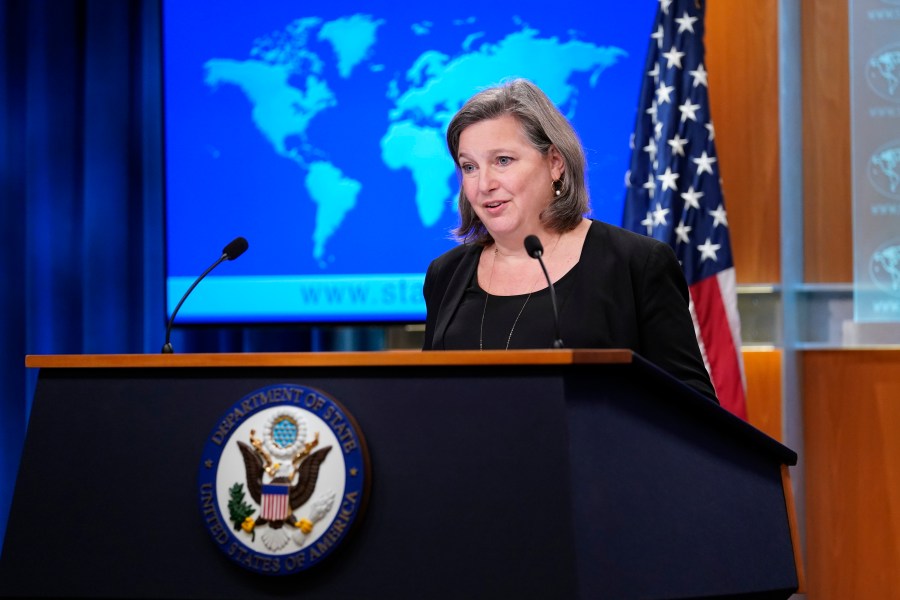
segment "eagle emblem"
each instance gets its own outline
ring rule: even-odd
[[[315,433],[311,441],[306,442],[307,425],[299,411],[278,410],[269,420],[262,439],[256,436],[256,430],[251,430],[248,442],[236,441],[244,462],[247,490],[259,510],[259,517],[254,520],[250,514],[256,511],[243,502],[241,484],[237,483],[232,488],[232,500],[229,504],[229,511],[235,530],[241,530],[255,537],[256,530],[263,527],[268,529],[262,533],[262,541],[269,550],[276,551],[285,547],[292,540],[301,547],[319,519],[332,508],[334,493],[326,493],[317,501],[309,517],[298,519],[294,513],[306,504],[314,494],[321,467],[332,448],[328,446],[316,449],[319,443],[319,433]],[[285,530],[293,530],[292,535]]]

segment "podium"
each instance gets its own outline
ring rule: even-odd
[[[546,598],[648,599],[708,597],[787,598],[802,581],[787,467],[796,463],[796,454],[627,350],[537,350],[509,352],[426,352],[28,356],[25,364],[40,371],[0,563],[0,596],[156,598]],[[219,551],[202,522],[197,501],[197,473],[203,445],[224,411],[245,395],[264,386],[288,383],[312,387],[338,399],[355,418],[367,441],[371,459],[371,488],[365,516],[345,542],[321,564],[296,575],[273,577],[245,571]]]

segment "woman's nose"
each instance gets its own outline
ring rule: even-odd
[[[491,169],[488,168],[481,171],[478,182],[479,186],[479,191],[483,193],[491,191],[497,187],[497,178]]]

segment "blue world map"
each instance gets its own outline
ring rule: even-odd
[[[655,1],[646,0],[637,5],[560,3],[559,10],[547,11],[546,3],[519,3],[513,13],[487,9],[461,15],[458,7],[426,7],[401,3],[388,10],[343,1],[314,11],[291,2],[265,2],[252,8],[241,2],[169,2],[164,5],[167,232],[167,276],[186,279],[197,274],[196,255],[243,234],[252,248],[227,271],[244,278],[241,289],[261,283],[253,278],[324,282],[329,276],[349,280],[403,279],[421,303],[420,284],[429,261],[455,244],[451,232],[457,221],[458,176],[445,144],[445,130],[453,114],[478,90],[521,76],[538,84],[572,122],[585,145],[594,216],[614,223],[620,221],[628,147]],[[418,303],[403,314],[419,315],[423,307]]]

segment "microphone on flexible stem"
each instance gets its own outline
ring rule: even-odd
[[[170,340],[171,331],[176,314],[189,295],[202,279],[221,263],[226,260],[232,261],[236,259],[248,249],[249,245],[245,238],[239,236],[233,240],[223,248],[222,255],[207,269],[195,280],[185,293],[175,308],[167,324],[165,343],[162,349],[162,354],[169,354],[174,353]]]
[[[555,333],[555,339],[552,345],[553,348],[563,348],[564,346],[560,336],[559,320],[555,289],[545,265],[542,259],[543,247],[538,237],[534,235],[530,235],[525,238],[524,243],[525,248],[529,256],[536,259],[539,263],[547,281],[549,288],[554,319]]]

